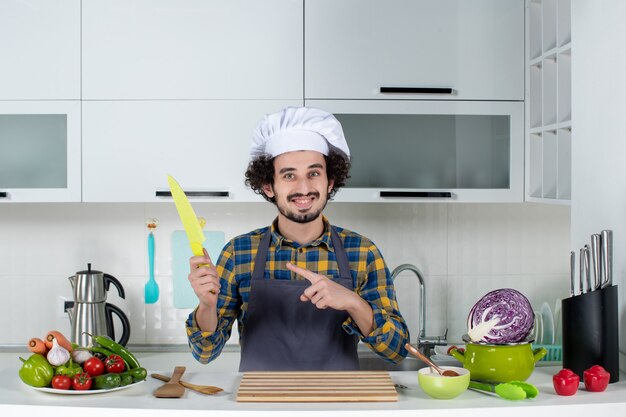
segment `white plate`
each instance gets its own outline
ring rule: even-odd
[[[547,302],[544,302],[540,309],[540,313],[542,318],[543,326],[543,332],[542,343],[544,344],[553,345],[555,341],[554,339],[555,333],[554,317],[551,309]]]
[[[146,380],[119,387],[110,389],[102,389],[94,390],[96,389],[84,390],[64,390],[44,387],[44,388],[35,387],[29,386],[31,388],[38,391],[49,393],[65,395],[86,395],[108,393],[123,390],[141,384]]]
[[[534,339],[536,344],[540,344],[543,343],[543,318],[540,312],[536,311],[534,311],[534,318],[533,339]]]

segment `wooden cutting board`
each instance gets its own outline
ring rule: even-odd
[[[398,400],[397,392],[388,372],[384,371],[319,371],[314,372],[244,372],[238,391],[236,401],[241,402],[394,402]]]

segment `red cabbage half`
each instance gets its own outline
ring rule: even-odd
[[[483,296],[472,308],[468,316],[468,335],[472,341],[494,344],[518,343],[524,341],[532,331],[534,323],[534,312],[528,299],[518,291],[510,288],[505,288],[492,291]]]

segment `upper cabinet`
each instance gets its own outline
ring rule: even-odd
[[[571,0],[527,0],[527,40],[526,44],[527,58],[526,75],[527,79],[526,104],[526,201],[550,203],[569,205],[571,200],[572,128],[571,72],[572,54],[571,15]]]
[[[148,202],[171,201],[167,179],[169,173],[194,200],[220,202],[265,201],[244,185],[253,129],[266,113],[274,112],[287,105],[302,106],[302,101],[250,100],[130,100],[126,101],[87,101],[83,103],[83,202]]]
[[[443,100],[497,100],[524,101],[524,0],[397,0],[393,1],[373,0],[316,0],[305,2],[305,99],[414,99]]]
[[[330,110],[340,121],[351,151],[351,176],[336,197],[336,201],[365,202],[523,202],[523,163],[524,157],[523,122],[524,102],[392,100],[336,100],[316,101],[308,100],[305,104]]]
[[[80,0],[34,0],[22,1],[13,0],[0,2],[0,100],[31,100],[80,99]]]
[[[0,202],[81,202],[81,103],[77,100],[44,101],[23,100],[19,101],[0,101]]]
[[[303,81],[302,0],[272,0],[256,1],[234,0],[82,0],[83,33],[83,99],[302,99]]]

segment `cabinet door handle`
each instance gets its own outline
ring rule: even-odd
[[[453,89],[448,87],[442,88],[420,87],[380,87],[380,93],[385,93],[408,94],[436,94],[449,95],[453,94]]]
[[[0,191],[0,198],[6,198],[8,197],[8,193],[6,192]]]
[[[423,192],[413,191],[380,191],[380,197],[385,197],[408,198],[452,198],[452,192],[439,192],[427,191]]]
[[[229,197],[229,191],[185,191],[186,197]],[[171,191],[156,191],[156,197],[172,197]]]

